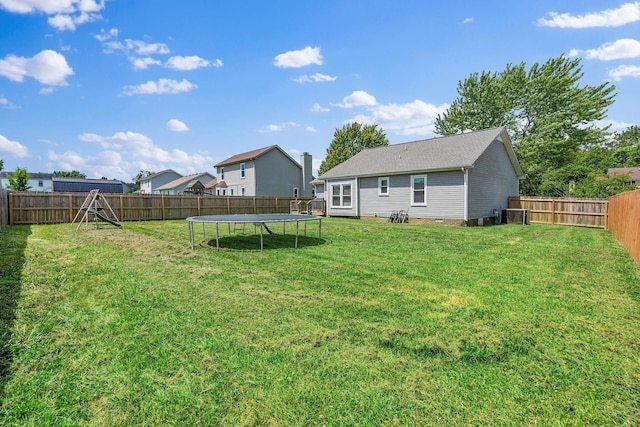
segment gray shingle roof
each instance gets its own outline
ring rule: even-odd
[[[513,151],[509,138],[504,127],[484,130],[405,143],[366,149],[318,177],[319,180],[363,176],[376,176],[427,171],[449,170],[463,167],[468,168],[473,167],[477,160],[495,139],[501,136],[506,146],[517,174],[521,177],[522,171]]]

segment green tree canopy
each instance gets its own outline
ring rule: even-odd
[[[86,178],[86,174],[84,174],[76,170],[73,170],[69,172],[67,171],[54,171],[53,174],[56,177],[60,177],[81,178]]]
[[[378,124],[364,125],[355,122],[346,124],[341,128],[335,130],[333,139],[327,150],[326,155],[319,168],[319,174],[321,175],[341,163],[345,161],[364,149],[380,146],[385,146],[389,144],[388,140],[383,130],[378,128]]]
[[[139,190],[140,188],[140,184],[142,180],[150,176],[155,174],[155,172],[150,171],[146,171],[140,170],[135,177],[132,178],[133,182],[130,186],[130,192],[134,192]]]
[[[527,70],[525,63],[514,65],[508,64],[503,72],[490,72],[474,73],[457,86],[458,95],[447,111],[436,118],[435,127],[437,133],[447,135],[468,131],[503,126],[507,127],[526,177],[521,186],[522,194],[537,195],[544,186],[545,175],[549,172],[574,163],[582,150],[605,142],[608,128],[600,129],[593,123],[606,117],[607,108],[614,102],[615,87],[608,82],[595,86],[578,86],[583,74],[579,58],[573,59],[561,56],[549,60],[543,64],[535,64]]]
[[[28,183],[30,176],[26,168],[17,167],[13,175],[7,174],[7,178],[9,182],[8,189],[16,191],[29,191],[31,187]]]

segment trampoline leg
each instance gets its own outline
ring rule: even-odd
[[[216,223],[216,246],[218,252],[219,250],[219,225],[220,224]]]
[[[190,221],[188,225],[189,227],[189,234],[190,244],[191,250],[194,250],[194,240],[193,223],[191,222]]]
[[[261,252],[263,252],[263,228],[261,224],[260,231],[260,238],[261,248]]]

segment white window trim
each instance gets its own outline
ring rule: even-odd
[[[246,192],[245,187],[241,187],[241,195],[244,196],[246,195]]]
[[[390,182],[389,177],[379,177],[378,180],[378,196],[385,196],[383,197],[389,196],[390,188]],[[382,192],[382,181],[386,179],[386,192]]]
[[[240,171],[241,179],[245,179],[246,177],[246,166],[244,162],[243,161],[240,165]]]
[[[299,196],[299,188],[297,187],[293,187],[293,197],[294,197],[298,198]]]
[[[410,194],[411,202],[411,206],[427,206],[427,176],[426,174],[424,175],[412,175],[411,178],[411,190]],[[424,202],[415,202],[414,199],[414,181],[419,178],[423,178],[424,180],[424,190],[423,188],[424,196]]]
[[[349,182],[342,183],[336,183],[330,184],[330,192],[329,197],[332,209],[353,209],[353,198],[354,196],[353,191],[354,187],[353,183]],[[351,190],[350,199],[350,205],[346,206],[344,204],[344,186],[346,185],[350,186]],[[339,196],[340,200],[340,205],[333,205],[333,187],[336,186],[340,188],[340,192]]]
[[[224,167],[221,167],[220,170],[221,181],[224,181]]]

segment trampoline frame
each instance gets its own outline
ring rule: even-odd
[[[205,224],[216,224],[216,248],[219,252],[219,224],[228,224],[230,236],[231,232],[231,224],[253,224],[255,233],[255,227],[260,225],[260,250],[263,251],[263,228],[267,230],[271,233],[266,223],[283,223],[283,229],[288,222],[296,222],[296,227],[295,248],[298,248],[299,223],[304,222],[305,234],[306,236],[306,221],[318,221],[318,241],[320,244],[321,238],[321,222],[324,217],[311,215],[289,214],[231,214],[227,215],[211,215],[187,217],[189,232],[190,244],[192,251],[195,248],[194,223],[202,223],[203,242],[206,240],[205,228]]]

